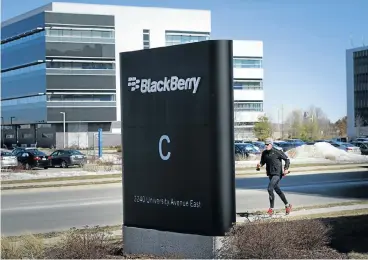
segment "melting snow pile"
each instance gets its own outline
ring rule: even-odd
[[[309,158],[324,159],[331,160],[337,162],[365,163],[368,163],[368,156],[357,154],[349,153],[343,150],[337,148],[328,143],[324,142],[320,142],[313,145],[306,145],[300,146],[287,152],[287,153],[290,158],[299,159]]]

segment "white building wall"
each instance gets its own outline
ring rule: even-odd
[[[119,75],[120,66],[119,65],[119,52],[130,51],[143,49],[143,30],[146,29],[150,30],[150,48],[165,46],[165,30],[180,31],[211,32],[211,12],[207,10],[177,9],[167,8],[145,7],[118,6],[110,5],[87,4],[69,3],[62,3],[54,2],[52,10],[55,12],[76,13],[108,15],[115,15],[115,36],[116,68],[117,74],[116,81],[117,121],[121,120],[120,80]]]
[[[259,58],[263,58],[263,41],[249,41],[233,40],[233,56],[236,57]],[[264,71],[263,67],[261,68],[234,68],[233,74],[234,78],[234,81],[239,80],[263,80],[264,76]],[[234,101],[264,101],[264,89],[256,90],[240,90],[234,89]],[[257,122],[259,117],[265,114],[264,112],[252,111],[235,111],[234,119],[235,123],[253,123]],[[253,138],[253,125],[245,125],[241,126],[235,126],[235,139],[242,139]]]

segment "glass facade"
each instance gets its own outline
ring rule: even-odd
[[[235,80],[234,83],[234,89],[239,90],[261,90],[263,89],[263,85],[262,81],[258,81],[242,80]]]
[[[233,59],[233,67],[236,68],[262,68],[262,59],[260,58],[249,58],[237,57]]]
[[[10,41],[1,44],[1,54],[2,70],[4,70],[32,63],[36,61],[45,59],[45,40],[44,31],[37,33],[33,34]]]
[[[368,126],[368,49],[360,51],[354,53],[354,101],[356,122],[356,126]]]
[[[38,95],[36,96],[28,97],[6,100],[1,100],[1,115],[4,119],[4,124],[11,124],[11,118],[13,118],[13,124],[29,124],[37,122],[46,122],[46,114],[47,110],[46,105],[46,95]]]
[[[165,34],[166,40],[166,46],[189,43],[202,41],[209,40],[210,38],[210,33],[204,32],[195,32],[175,31],[166,31],[166,36]]]
[[[234,110],[237,111],[246,111],[253,112],[251,111],[263,112],[263,102],[261,101],[235,101],[234,104]]]
[[[143,32],[143,49],[149,49],[150,47],[150,30],[146,29],[144,29]]]
[[[46,69],[45,63],[41,63],[36,65],[24,67],[17,69],[6,71],[1,74],[1,81],[2,85],[1,90],[1,98],[6,99],[24,96],[28,96],[35,95],[39,93],[46,93]]]

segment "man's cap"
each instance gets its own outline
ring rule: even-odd
[[[266,138],[265,143],[266,145],[271,144],[273,144],[273,139],[271,138]]]

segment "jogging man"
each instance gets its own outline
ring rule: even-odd
[[[275,191],[281,199],[285,205],[286,213],[288,215],[291,211],[293,205],[289,204],[284,194],[279,187],[279,183],[283,176],[289,173],[288,168],[289,170],[290,161],[286,154],[283,152],[274,148],[273,145],[273,141],[271,138],[267,138],[265,142],[266,148],[262,153],[260,162],[257,166],[257,170],[261,170],[259,168],[266,164],[266,171],[270,181],[268,187],[269,199],[270,203],[270,207],[267,213],[271,216],[274,212],[274,203],[275,199],[274,192]],[[286,161],[285,162],[284,169],[282,169],[282,160]]]

